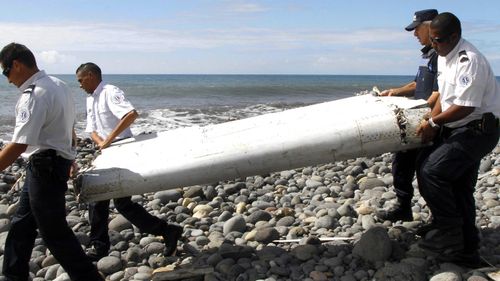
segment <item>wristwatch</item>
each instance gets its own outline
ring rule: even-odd
[[[439,129],[441,127],[433,121],[432,117],[428,119],[428,122],[431,127],[431,128],[435,129]]]

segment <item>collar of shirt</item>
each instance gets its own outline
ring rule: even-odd
[[[94,91],[91,96],[96,97],[102,92],[105,84],[102,80]]]
[[[426,46],[425,46],[420,50],[422,54],[423,55],[427,54],[432,48],[432,46],[430,45]]]
[[[427,46],[421,49],[422,54],[422,58],[424,59],[428,59],[432,57],[432,56],[435,52],[435,50],[431,47],[433,46]]]
[[[462,44],[464,43],[464,39],[462,37],[457,44],[445,57],[446,64],[453,63],[453,58],[458,54],[459,50],[460,49]]]
[[[23,83],[19,88],[20,92],[22,93],[31,85],[36,81],[43,77],[47,76],[45,72],[46,71],[41,70],[34,74]]]

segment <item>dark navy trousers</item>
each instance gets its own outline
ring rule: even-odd
[[[72,161],[56,156],[54,151],[48,155],[41,157],[32,157],[27,167],[25,183],[20,196],[18,208],[12,220],[11,227],[8,234],[5,245],[3,269],[3,273],[7,280],[18,281],[27,281],[29,276],[29,262],[38,230],[46,245],[50,251],[72,279],[76,281],[104,280],[98,273],[96,268],[84,253],[79,242],[73,232],[69,227],[66,220],[65,195],[70,168]]]
[[[392,165],[393,183],[399,202],[404,202],[410,204],[414,193],[414,189],[412,184],[413,180],[416,170],[416,164],[417,156],[420,150],[418,149],[411,149],[411,150],[396,152],[394,155]]]
[[[462,127],[453,130],[444,128],[440,136],[432,147],[422,149],[422,153],[419,155],[417,175],[420,192],[432,212],[434,221],[441,227],[461,227],[464,237],[464,251],[469,252],[477,250],[479,246],[479,235],[475,224],[476,210],[473,194],[477,180],[478,170],[481,159],[494,149],[499,139],[499,132],[498,127],[494,132],[487,134],[478,129]]]
[[[166,234],[166,229],[167,223],[159,218],[152,215],[139,204],[131,201],[131,197],[117,198],[113,199],[116,209],[128,220],[134,225],[139,228],[141,232],[156,235],[161,235]],[[91,226],[90,237],[91,243],[97,248],[104,251],[108,251],[110,247],[108,228],[109,206],[111,200],[103,200],[95,202],[89,204],[89,218]]]

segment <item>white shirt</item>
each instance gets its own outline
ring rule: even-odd
[[[29,152],[24,156],[28,156],[41,150],[52,149],[56,150],[57,155],[71,160],[75,158],[76,152],[72,146],[72,138],[73,128],[76,120],[75,105],[73,97],[69,90],[64,82],[54,77],[49,76],[43,71],[39,71],[23,83],[19,88],[22,93],[17,103],[15,112],[16,116],[16,120],[12,143],[27,144]]]
[[[106,139],[109,135],[119,123],[122,118],[128,113],[135,109],[132,105],[125,97],[123,91],[118,88],[118,87],[101,82],[91,95],[87,96],[87,121],[86,132],[91,133],[95,131],[101,138]],[[127,128],[116,138],[118,139],[127,138],[132,136],[131,128]]]
[[[439,56],[438,61],[438,84],[442,111],[446,111],[453,104],[461,106],[474,107],[474,111],[463,119],[445,124],[446,127],[455,128],[462,126],[473,120],[481,119],[483,113],[492,112],[496,117],[500,117],[500,86],[496,80],[491,68],[487,60],[474,46],[464,39],[461,39],[455,48],[445,57]]]

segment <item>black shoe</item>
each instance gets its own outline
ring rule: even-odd
[[[87,248],[86,253],[87,257],[88,257],[93,261],[98,261],[102,258],[108,255],[108,250],[100,247],[95,247],[97,246],[93,245],[89,248]]]
[[[409,206],[407,207],[403,207],[400,205],[394,209],[382,212],[379,213],[379,218],[385,221],[397,222],[398,221],[413,221],[413,217],[411,208]]]
[[[436,253],[443,254],[449,254],[458,252],[463,250],[464,246],[464,241],[461,227],[452,227],[454,228],[439,229],[435,229],[429,232],[425,235],[424,239],[419,242],[419,247],[423,249],[429,250]]]
[[[485,267],[491,267],[491,265],[481,258],[477,251],[470,253],[465,253],[462,251],[458,252],[437,256],[437,260],[441,262],[448,262],[453,263],[460,266],[469,268],[473,269]]]
[[[181,237],[183,232],[183,228],[182,227],[178,225],[168,224],[165,228],[165,232],[163,235],[164,242],[166,247],[164,253],[165,256],[171,256],[176,253],[177,247],[177,243],[178,241]]]

